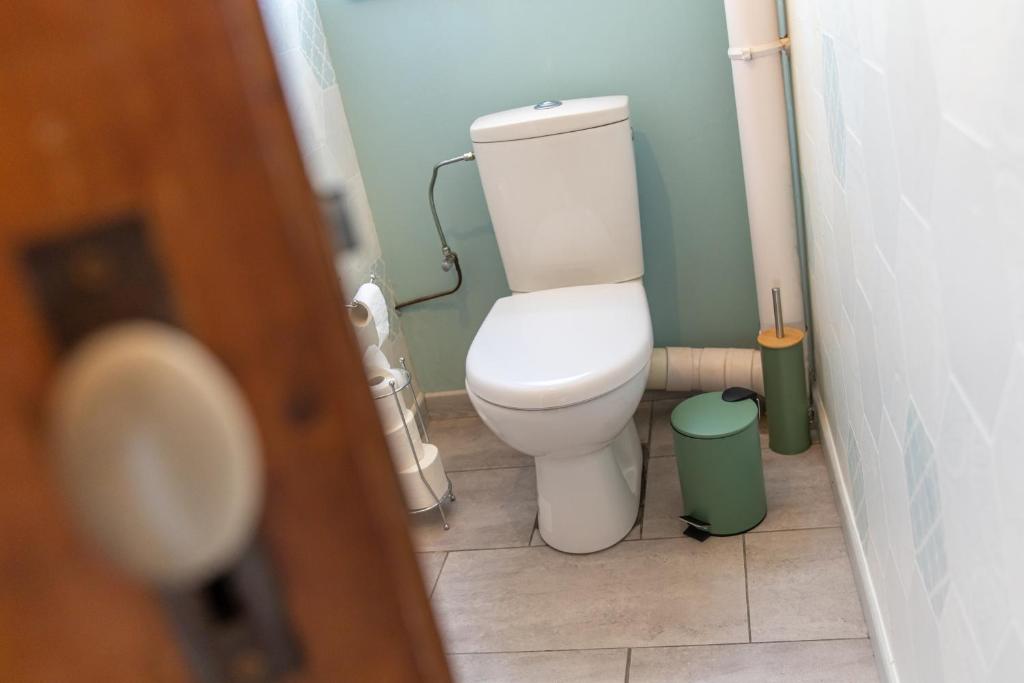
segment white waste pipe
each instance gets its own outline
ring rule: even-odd
[[[678,391],[718,391],[735,386],[748,388],[764,396],[763,376],[760,351],[751,349],[669,347],[653,349],[647,389]]]
[[[771,288],[781,288],[786,325],[805,329],[804,306],[796,228],[781,51],[789,41],[780,40],[776,0],[724,0],[735,96],[752,247],[760,324],[762,330],[773,326]]]

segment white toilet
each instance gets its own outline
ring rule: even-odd
[[[652,348],[650,315],[642,282],[643,266],[634,157],[627,96],[612,96],[543,103],[480,117],[471,125],[471,136],[493,225],[512,295],[496,301],[468,350],[465,388],[482,419],[506,444],[536,458],[540,533],[549,546],[570,553],[588,553],[606,548],[626,537],[636,521],[640,493],[642,462],[640,442],[632,417],[645,389]]]

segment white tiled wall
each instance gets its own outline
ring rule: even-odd
[[[975,2],[943,0],[788,0],[800,149],[808,227],[820,392],[837,444],[858,531],[901,681],[1024,681],[1024,67],[1015,50],[1024,31],[1024,3],[1014,0]]]
[[[351,222],[357,241],[356,248],[347,251],[337,259],[345,290],[351,295],[373,273],[392,305],[394,300],[348,123],[326,42],[318,9],[315,0],[260,0],[260,6],[309,180],[320,193],[341,188],[346,199],[346,213]],[[392,311],[391,318],[391,334],[383,349],[393,364],[407,352],[399,321]]]

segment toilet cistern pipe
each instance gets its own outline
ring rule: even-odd
[[[428,199],[431,212],[441,245],[443,258],[442,263],[442,270],[448,273],[458,257],[449,247],[438,216],[434,196],[434,191],[439,169],[445,166],[455,163],[474,160],[475,156],[473,152],[468,152],[458,156],[444,160],[434,165],[428,190]]]
[[[782,338],[785,336],[782,307],[781,290],[779,287],[773,287],[771,291],[773,307],[775,332],[777,338]]]
[[[398,312],[405,307],[435,299],[455,293],[462,286],[463,276],[457,253],[451,249],[447,242],[437,211],[434,196],[434,191],[439,169],[445,166],[459,162],[475,160],[475,155],[472,151],[438,162],[433,167],[428,189],[428,201],[434,223],[441,246],[442,258],[442,271],[449,272],[453,266],[456,272],[457,278],[456,284],[450,289],[396,303],[395,308]]]

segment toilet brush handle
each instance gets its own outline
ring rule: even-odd
[[[781,291],[779,287],[773,287],[771,291],[773,307],[775,330],[776,337],[781,339],[785,336],[783,315],[782,308]]]

